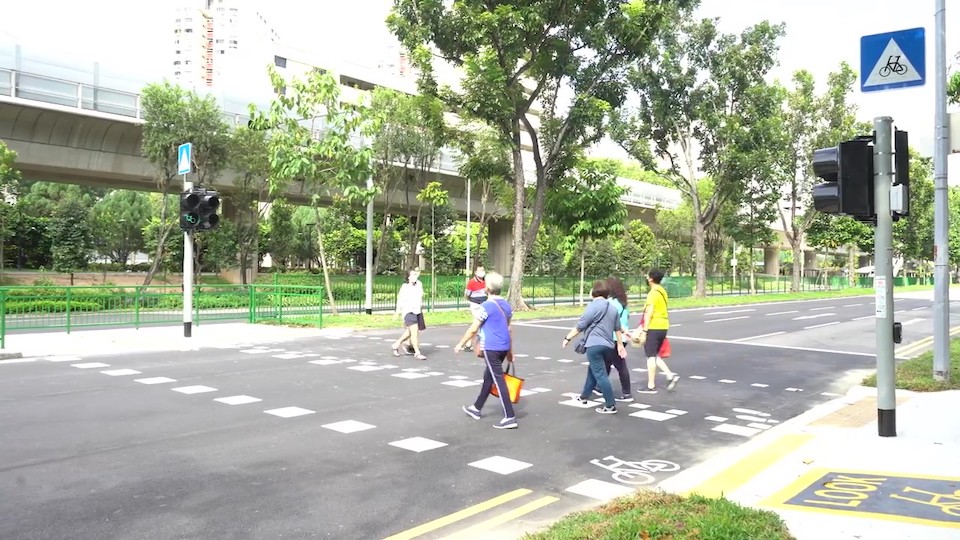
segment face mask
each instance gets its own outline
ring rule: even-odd
[[[478,279],[484,279],[485,277],[485,273],[483,272],[478,272],[477,271],[476,276]]]

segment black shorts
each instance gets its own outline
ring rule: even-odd
[[[422,331],[426,329],[424,318],[422,314],[407,313],[404,317],[404,326],[409,327],[415,325],[417,325],[420,331]]]
[[[658,356],[660,350],[667,336],[667,330],[656,330],[652,329],[647,331],[647,336],[644,345],[644,351],[647,358]]]

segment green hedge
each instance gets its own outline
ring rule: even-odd
[[[46,314],[57,313],[66,313],[68,306],[67,300],[28,300],[26,301],[7,301],[5,305],[5,311],[7,315],[16,314],[25,314],[42,313]],[[84,312],[99,311],[102,309],[100,304],[95,302],[74,301],[69,302],[69,309],[73,312]]]

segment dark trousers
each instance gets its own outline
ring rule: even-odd
[[[486,366],[481,390],[474,405],[477,410],[481,410],[490,394],[493,385],[496,384],[498,391],[500,400],[505,418],[514,418],[514,410],[509,395],[509,391],[506,384],[503,372],[503,363],[509,351],[502,351],[484,350],[484,358]]]
[[[604,397],[605,406],[611,408],[615,406],[615,402],[611,385],[607,374],[604,370],[604,359],[609,348],[604,346],[593,346],[587,348],[586,354],[589,364],[587,375],[584,387],[580,397],[583,399],[589,399],[591,391],[595,388],[599,388]]]
[[[628,396],[632,395],[630,374],[624,358],[621,358],[616,350],[609,350],[605,352],[604,360],[605,368],[608,377],[611,372],[611,368],[615,367],[618,372],[620,382],[623,396]]]

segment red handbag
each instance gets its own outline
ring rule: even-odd
[[[671,354],[671,346],[668,338],[664,338],[663,342],[657,355],[661,358],[668,358]]]

